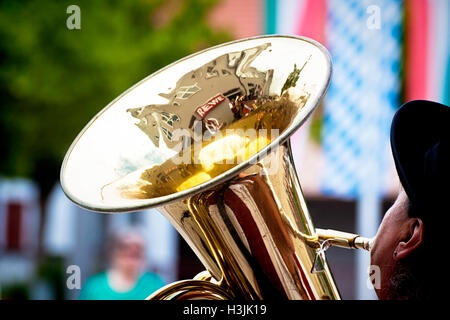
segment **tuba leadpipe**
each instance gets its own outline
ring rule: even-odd
[[[147,77],[116,99],[91,120],[75,140],[66,155],[61,170],[61,184],[66,195],[77,204],[89,210],[107,213],[136,211],[155,207],[167,218],[193,250],[206,269],[191,280],[182,280],[168,285],[150,295],[148,299],[341,299],[324,252],[330,246],[370,250],[371,240],[353,234],[315,228],[307,207],[294,164],[289,137],[301,126],[320,103],[329,85],[331,73],[331,60],[326,49],[311,39],[288,36],[262,36],[219,45],[180,60]]]
[[[366,238],[356,234],[350,233],[329,229],[321,229],[317,228],[316,230],[319,240],[324,241],[329,241],[331,246],[336,246],[349,249],[361,249],[365,250],[370,251],[372,246],[373,240],[372,238]]]

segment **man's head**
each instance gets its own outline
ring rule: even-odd
[[[380,267],[381,276],[381,288],[376,289],[378,297],[382,299],[424,299],[433,297],[437,282],[430,278],[430,274],[434,269],[436,253],[436,248],[443,234],[439,229],[442,225],[442,218],[449,211],[446,199],[450,194],[450,144],[450,108],[436,103],[425,101],[413,101],[406,104],[399,109],[393,119],[391,131],[391,144],[395,163],[402,187],[394,204],[387,212],[380,226],[371,251],[371,264]]]

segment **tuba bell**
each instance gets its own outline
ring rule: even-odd
[[[136,211],[156,207],[171,223],[194,251],[206,269],[191,280],[183,280],[168,285],[150,295],[148,299],[211,299],[215,300],[240,299],[341,299],[326,259],[325,250],[330,246],[370,250],[371,240],[354,234],[331,230],[316,229],[310,217],[293,162],[289,138],[302,125],[324,97],[331,78],[331,59],[326,49],[318,43],[306,38],[290,36],[262,36],[227,43],[193,54],[170,65],[149,76],[118,97],[91,120],[74,141],[67,153],[61,169],[61,184],[65,193],[73,202],[89,210],[107,213]]]

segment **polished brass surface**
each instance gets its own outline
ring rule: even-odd
[[[235,297],[218,285],[208,281],[198,280],[183,280],[181,281],[175,282],[154,292],[147,300],[221,300],[227,300],[234,299]]]
[[[373,239],[362,237],[356,234],[348,233],[340,231],[333,230],[327,229],[326,230],[322,229],[316,229],[319,239],[323,241],[329,241],[330,245],[353,249],[362,249],[370,251],[372,245]]]
[[[280,146],[261,162],[245,171],[230,181],[215,188],[196,195],[180,203],[166,205],[162,211],[176,221],[177,228],[200,258],[208,271],[221,287],[232,291],[235,298],[263,299],[269,298],[286,299],[338,299],[339,295],[326,261],[320,261],[322,268],[321,272],[310,273],[316,257],[318,239],[304,201],[291,159],[289,144]],[[275,165],[279,167],[276,172],[270,173],[266,172]]]
[[[264,36],[234,42],[211,48],[181,60],[146,78],[114,101],[98,114],[79,135],[68,151],[61,170],[61,183],[67,196],[82,207],[99,212],[122,212],[157,207],[188,243],[207,269],[192,280],[179,281],[158,290],[148,299],[340,299],[339,293],[326,260],[325,251],[329,245],[369,249],[369,240],[353,235],[316,230],[309,214],[294,167],[289,138],[304,122],[317,106],[328,88],[331,72],[330,58],[325,48],[310,39],[282,36]]]

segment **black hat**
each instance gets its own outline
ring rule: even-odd
[[[450,107],[430,101],[417,100],[405,103],[396,113],[393,119],[391,129],[391,146],[398,175],[412,206],[418,209],[413,211],[409,214],[427,221],[427,216],[436,215],[435,211],[450,211]]]

